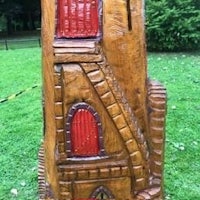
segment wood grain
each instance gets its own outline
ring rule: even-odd
[[[166,92],[164,87],[157,82],[148,79],[147,74],[146,54],[144,26],[144,2],[140,0],[104,0],[98,1],[98,9],[97,14],[88,7],[88,13],[83,9],[92,4],[91,0],[75,0],[71,1],[59,0],[42,0],[42,51],[44,114],[44,143],[39,152],[39,170],[38,174],[39,196],[40,200],[54,199],[62,200],[100,198],[106,199],[151,200],[163,200],[163,174],[165,131],[166,99]],[[79,22],[85,23],[84,12],[86,17],[98,14],[98,24],[96,35],[89,35],[88,30],[78,33]],[[84,148],[84,143],[94,135],[99,139],[93,145],[95,152],[88,146]],[[90,117],[86,118],[75,112],[89,112]],[[77,143],[81,150],[76,154],[73,148]],[[67,27],[67,23],[75,23],[72,28]],[[69,20],[68,10],[74,15]],[[79,136],[73,137],[72,134],[79,134]],[[84,38],[79,34],[85,33]],[[84,7],[77,7],[83,3]],[[90,122],[90,127],[85,127]],[[72,125],[75,121],[77,125]],[[84,151],[84,156],[80,153]]]

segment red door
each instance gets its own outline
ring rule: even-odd
[[[71,128],[70,133],[71,131],[71,143],[72,147],[71,152],[73,156],[98,156],[100,151],[99,142],[98,125],[93,115],[89,110],[81,108],[82,109],[79,109],[75,112],[73,118],[72,116]]]
[[[71,38],[83,38],[96,37],[98,33],[99,26],[98,13],[98,0],[58,0],[58,8],[57,15],[58,13],[57,30],[57,37],[62,38],[60,37]]]

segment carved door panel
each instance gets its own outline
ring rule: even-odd
[[[99,26],[98,13],[98,0],[58,0],[58,9],[57,13],[58,17],[57,26],[57,37],[74,38],[81,38],[96,37],[98,33]]]
[[[72,151],[72,155],[77,156],[96,156],[99,154],[100,150],[99,145],[99,141],[98,126],[96,121],[94,117],[90,111],[82,108],[83,109],[78,109],[75,113],[72,119],[71,126],[71,137]]]

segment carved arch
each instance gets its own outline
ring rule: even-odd
[[[105,186],[101,186],[95,189],[95,191],[91,194],[90,198],[95,199],[101,199],[103,200],[104,198],[107,199],[114,199],[114,195],[112,194],[110,190],[108,190]]]
[[[98,114],[92,106],[84,102],[81,102],[74,104],[69,110],[67,117],[66,124],[66,131],[67,153],[68,151],[70,157],[78,156],[82,157],[91,156],[103,156],[105,151],[103,145],[102,129],[102,125],[100,121],[100,118]],[[80,140],[77,142],[81,143],[81,145],[86,147],[87,149],[88,150],[81,149],[83,150],[79,150],[76,154],[74,145],[80,145],[74,142],[74,140]],[[74,134],[81,131],[81,133],[80,133],[83,138],[81,138],[83,141],[79,141],[81,140],[76,136],[72,134]],[[95,150],[94,150],[89,146],[87,145],[92,144],[97,146],[94,146]],[[83,143],[84,137],[88,138],[85,138],[85,142],[88,142],[84,145]],[[77,126],[76,121],[77,119],[78,121],[78,127],[75,126]],[[87,127],[84,127],[86,122]],[[79,112],[81,116],[77,116],[79,115]],[[88,131],[89,133],[91,135],[88,135]],[[92,130],[89,129],[92,128]],[[78,130],[73,130],[76,129]],[[93,133],[90,132],[92,131]],[[89,140],[91,139],[92,141]]]

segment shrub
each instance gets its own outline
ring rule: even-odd
[[[170,51],[191,50],[195,50],[200,48],[199,43],[200,45],[200,4],[199,0],[176,0],[172,1],[166,0],[148,0],[146,4],[146,20],[147,42],[149,50],[158,51]]]

